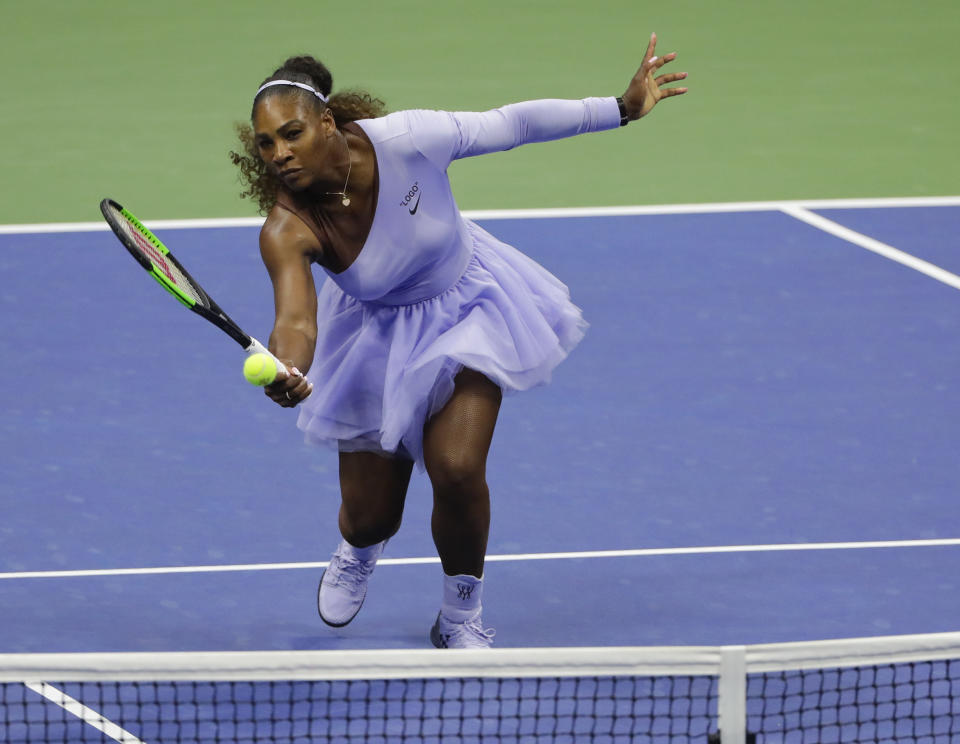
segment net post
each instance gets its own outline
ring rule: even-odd
[[[746,646],[723,646],[721,650],[721,664],[718,688],[718,728],[722,744],[743,744],[747,743],[746,720]]]

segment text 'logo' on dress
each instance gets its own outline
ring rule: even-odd
[[[408,207],[411,215],[414,215],[417,211],[420,201],[421,194],[419,187],[419,182],[416,181],[400,203],[401,206]],[[413,200],[416,196],[416,200],[412,207],[408,206]]]

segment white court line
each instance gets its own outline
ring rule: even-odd
[[[488,562],[509,562],[551,560],[568,560],[716,554],[840,550],[849,550],[960,546],[960,538],[849,542],[800,543],[636,549],[489,555],[484,559]],[[193,573],[310,569],[325,568],[329,562],[312,562],[244,564],[76,570],[28,571],[0,573],[0,579],[68,578]],[[378,565],[392,565],[396,566],[434,564],[440,564],[438,557],[413,557],[409,558],[385,558],[378,561]]]
[[[770,201],[607,207],[477,210],[466,210],[462,213],[468,218],[478,220],[551,218],[724,213],[732,212],[783,211],[787,208],[822,209],[960,206],[960,196],[941,196],[937,197],[908,197]],[[180,229],[258,227],[264,222],[262,217],[246,218],[219,218],[176,220],[143,220],[150,229]],[[104,221],[92,222],[50,223],[0,225],[0,234],[30,234],[105,231],[109,229]]]
[[[144,744],[144,742],[121,727],[104,718],[101,714],[78,701],[52,685],[42,682],[37,683],[25,682],[26,687],[52,702],[78,718],[84,723],[94,727],[108,737],[122,744]]]
[[[783,212],[803,222],[851,243],[915,270],[956,289],[960,289],[960,277],[933,264],[839,224],[800,206],[789,205],[782,208]]]

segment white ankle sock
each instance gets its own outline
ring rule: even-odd
[[[461,575],[451,576],[444,574],[444,585],[441,612],[449,620],[456,622],[464,622],[478,613],[481,609],[483,579],[468,575]]]
[[[366,561],[370,560],[378,556],[383,547],[383,543],[376,543],[373,545],[362,548],[355,547],[344,539],[343,543],[352,553],[355,558],[359,560]]]

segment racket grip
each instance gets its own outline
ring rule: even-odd
[[[260,353],[265,354],[273,360],[278,370],[287,374],[291,374],[289,369],[264,346],[256,339],[251,336],[251,343],[245,348],[245,352],[249,355]]]

